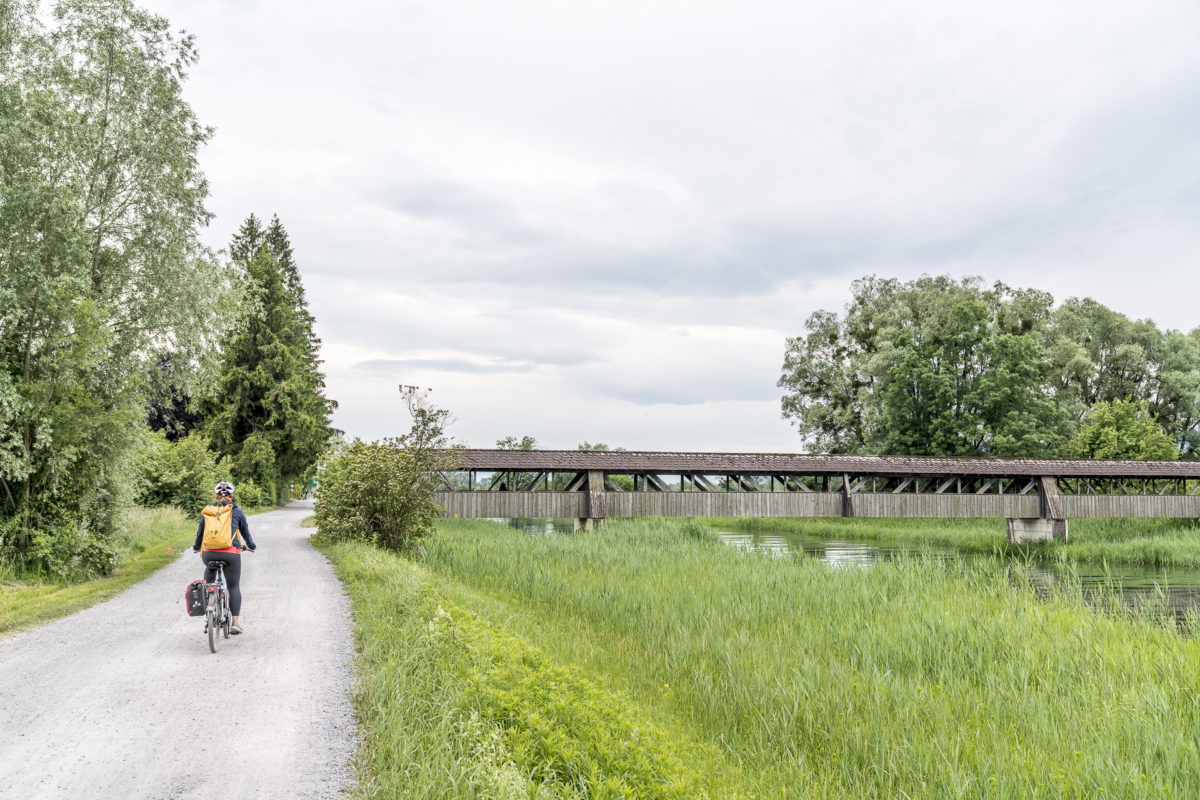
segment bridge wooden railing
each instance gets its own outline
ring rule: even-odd
[[[447,473],[436,499],[450,517],[570,517],[587,527],[609,517],[670,516],[699,517],[994,517],[1008,519],[1012,540],[1066,538],[1066,520],[1073,517],[1200,517],[1200,461],[1126,461],[788,454],[476,450],[462,450],[457,472]]]

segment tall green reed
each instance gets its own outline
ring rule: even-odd
[[[430,566],[548,622],[542,646],[583,663],[690,725],[762,777],[761,789],[799,797],[1059,797],[1200,795],[1200,645],[1126,614],[1098,614],[1069,590],[1041,600],[1017,564],[950,565],[917,559],[850,569],[831,568],[812,559],[745,554],[681,532],[679,522],[615,521],[590,534],[532,537],[481,522],[446,523],[427,549]]]

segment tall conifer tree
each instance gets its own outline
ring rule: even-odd
[[[240,481],[249,479],[276,498],[288,484],[302,480],[324,448],[332,431],[328,417],[337,404],[325,397],[324,377],[320,370],[319,341],[312,333],[313,317],[308,311],[286,233],[276,217],[266,232],[256,217],[250,214],[229,246],[235,262],[244,272],[250,314],[241,323],[225,349],[216,389],[207,401],[208,429],[214,448],[229,458]]]

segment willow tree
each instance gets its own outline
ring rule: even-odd
[[[1045,391],[1051,367],[1044,347],[1052,317],[1052,298],[1046,293],[941,276],[907,282],[871,277],[854,282],[851,302],[843,315],[820,311],[808,318],[808,334],[788,339],[780,384],[786,391],[782,401],[783,415],[793,421],[809,444],[827,452],[883,452],[900,454],[1037,456],[1053,454],[1069,425],[1062,410]]]
[[[57,570],[63,562],[85,563],[84,571],[104,568],[104,538],[113,531],[129,496],[127,472],[143,410],[142,386],[156,350],[167,347],[187,361],[197,359],[218,331],[227,285],[197,237],[210,217],[204,206],[208,187],[197,163],[197,149],[211,136],[183,98],[183,84],[196,56],[191,37],[173,35],[165,19],[136,9],[129,0],[62,0],[44,24],[27,3],[0,4],[0,220],[0,556]]]

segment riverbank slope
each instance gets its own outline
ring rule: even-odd
[[[599,532],[534,537],[487,521],[443,521],[421,564],[344,545],[328,550],[352,592],[362,661],[366,738],[363,785],[401,769],[417,797],[488,797],[481,775],[502,773],[517,796],[545,784],[549,796],[586,796],[607,774],[603,765],[624,763],[636,725],[653,732],[651,780],[631,783],[631,797],[660,797],[679,784],[711,796],[856,798],[868,796],[1047,797],[1162,797],[1200,794],[1200,755],[1193,734],[1200,722],[1200,644],[1126,612],[1118,600],[1099,612],[1072,593],[1046,598],[1000,561],[961,567],[915,559],[842,570],[802,557],[780,558],[741,553],[714,541],[700,524],[680,521],[610,521]],[[567,720],[586,719],[594,698],[612,697],[618,707],[601,742],[577,743]],[[439,783],[415,755],[438,739],[456,747],[459,783]],[[476,663],[471,692],[438,665]],[[415,709],[455,709],[441,728],[414,718]],[[532,673],[571,677],[590,689],[523,679]],[[669,766],[682,750],[691,769],[676,780]],[[379,707],[386,694],[423,700]],[[393,628],[408,616],[403,639]]]

